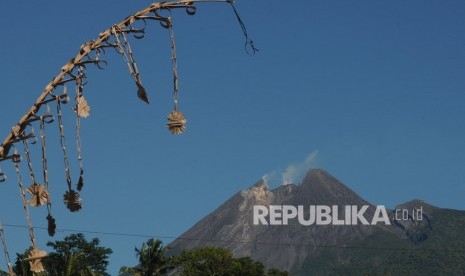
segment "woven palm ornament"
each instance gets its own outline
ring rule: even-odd
[[[167,118],[169,122],[167,125],[167,127],[172,134],[176,135],[180,134],[184,132],[186,128],[187,121],[182,113],[177,111],[174,111],[169,114]]]
[[[26,190],[29,194],[33,195],[32,196],[28,203],[32,206],[37,207],[42,206],[50,202],[50,198],[45,186],[40,184],[35,183],[27,188]]]
[[[34,248],[35,249],[31,250],[28,256],[25,260],[25,261],[29,261],[30,267],[30,271],[36,273],[40,273],[45,271],[41,261],[48,255],[45,251],[40,249]]]

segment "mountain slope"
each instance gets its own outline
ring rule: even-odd
[[[294,275],[430,275],[465,275],[465,237],[463,233],[465,226],[465,211],[450,210],[433,207],[429,214],[430,221],[401,238],[391,233],[376,231],[361,240],[348,243],[345,248],[324,248],[318,256],[306,260],[301,268],[294,270]],[[415,237],[423,237],[420,241]],[[412,202],[401,205],[407,206]]]
[[[213,212],[201,220],[177,239],[170,245],[173,253],[186,249],[208,246],[218,246],[230,249],[236,257],[249,256],[267,266],[290,271],[297,274],[327,275],[328,271],[334,270],[335,275],[339,275],[341,271],[354,271],[355,275],[362,271],[367,271],[367,267],[374,267],[378,270],[390,260],[395,260],[399,252],[394,253],[390,248],[412,248],[427,246],[439,247],[439,240],[451,241],[455,234],[450,234],[450,227],[443,228],[439,222],[445,211],[420,201],[412,201],[398,206],[399,209],[412,210],[409,214],[398,213],[397,216],[408,216],[406,220],[395,220],[396,212],[390,212],[389,217],[391,224],[361,225],[360,221],[355,225],[303,225],[296,219],[290,219],[288,225],[254,225],[254,206],[260,205],[267,207],[274,205],[303,206],[303,218],[309,218],[310,212],[308,206],[313,205],[337,206],[338,217],[344,219],[346,215],[344,206],[357,206],[359,211],[364,205],[369,206],[364,216],[368,218],[373,217],[376,207],[359,196],[349,188],[323,170],[310,170],[300,185],[283,185],[271,191],[263,179],[251,187],[237,193]],[[423,213],[421,222],[411,216],[421,208]],[[458,218],[465,218],[464,212],[458,212]],[[403,256],[410,258],[409,251],[405,251]],[[270,223],[270,213],[265,220]]]

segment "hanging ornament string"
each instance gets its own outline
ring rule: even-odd
[[[229,1],[230,4],[239,23],[244,35],[246,40],[245,45],[245,51],[250,55],[254,55],[260,50],[256,48],[255,48],[253,40],[250,39],[245,25],[242,20],[234,5],[234,3],[233,1]]]
[[[67,154],[65,137],[62,112],[61,101],[58,97],[56,101],[57,111],[57,115],[59,127],[60,135],[60,143],[63,151],[64,159],[64,164],[65,168],[66,178],[68,189],[64,195],[64,202],[68,209],[72,212],[79,211],[82,207],[81,201],[78,193],[72,189],[72,185],[71,178],[69,163],[68,154]],[[67,103],[69,101],[69,97],[66,97],[64,103]],[[66,94],[66,87],[65,85],[63,94]]]
[[[167,118],[170,123],[167,123],[167,127],[172,134],[176,135],[180,134],[184,132],[186,128],[187,121],[184,116],[183,113],[179,112],[178,107],[178,74],[176,49],[172,19],[170,15],[167,19],[168,28],[171,44],[171,52],[173,79],[173,86],[174,92],[173,90],[174,102],[174,111],[169,114]]]
[[[84,84],[83,81],[86,77],[84,70],[85,69],[83,66],[79,66],[78,69],[78,75],[75,79],[76,85],[76,95],[75,99],[76,103],[75,110],[77,117],[87,118],[90,114],[90,107],[88,103],[83,94],[83,88]]]
[[[35,184],[36,182],[34,172],[32,166],[32,162],[30,157],[30,153],[27,139],[23,139],[22,141],[23,141],[24,150],[26,155],[27,164],[29,169],[29,174],[31,178],[32,182],[32,184]],[[31,132],[33,139],[36,139],[34,132],[34,130],[32,127]],[[36,140],[33,140],[32,144],[36,144]]]
[[[15,148],[13,160],[15,170],[18,176],[18,183],[23,206],[27,220],[31,244],[33,249],[30,252],[28,256],[23,260],[29,261],[30,267],[31,272],[35,273],[39,273],[45,271],[43,266],[41,262],[42,259],[47,256],[47,253],[43,250],[36,248],[36,244],[34,232],[32,225],[31,220],[30,214],[22,179],[21,173],[19,167],[19,162],[21,162],[21,157],[18,153],[16,148]]]
[[[66,144],[64,130],[63,119],[62,114],[61,103],[60,99],[57,98],[56,102],[58,123],[60,135],[60,142],[62,149],[64,157],[64,163],[67,183],[69,191],[71,188],[71,178],[69,166],[69,162],[66,148]],[[67,92],[66,86],[64,86],[64,92],[62,93],[66,94]]]
[[[37,183],[33,169],[32,164],[28,143],[28,139],[23,139],[23,144],[30,176],[33,183],[25,190],[33,197],[29,201],[30,206],[38,207],[43,205],[49,202],[49,196],[44,185]],[[33,140],[32,144],[38,143],[35,136],[32,128],[31,134],[34,140]]]
[[[0,221],[0,237],[2,242],[5,258],[7,264],[8,272],[9,276],[14,275],[12,268],[11,262],[7,246],[6,241],[4,234],[3,227],[2,223]]]
[[[133,57],[133,53],[128,40],[124,31],[120,29],[117,25],[112,27],[112,32],[114,36],[116,44],[116,49],[119,54],[121,54],[128,67],[128,69],[133,78],[136,83],[138,89],[137,94],[139,98],[148,104],[150,101],[146,91],[142,84],[141,78],[138,70],[137,65]],[[121,35],[123,41],[119,40]]]
[[[33,228],[31,222],[29,210],[27,202],[26,195],[23,184],[21,173],[19,167],[19,163],[21,162],[21,158],[17,151],[17,149],[15,149],[14,154],[18,158],[13,159],[15,170],[18,176],[18,183],[23,206],[27,220],[31,244],[33,248],[36,248],[35,238]]]
[[[41,144],[42,158],[43,178],[45,189],[48,195],[49,193],[48,169],[47,162],[46,147],[45,124],[46,117],[51,117],[50,112],[50,108],[47,104],[47,116],[40,116],[40,130]],[[49,236],[54,237],[56,230],[56,223],[51,213],[51,200],[47,200],[47,210],[48,214],[46,218],[47,220],[48,228],[47,226]],[[53,122],[53,118],[46,122],[50,123]]]
[[[177,67],[178,69],[177,62],[176,48],[174,36],[174,31],[171,16],[168,19],[169,27],[168,27],[171,44],[171,48],[172,56],[171,54],[172,66],[173,77],[174,101],[174,111],[178,111],[178,72]]]
[[[47,190],[49,189],[48,174],[47,158],[46,151],[46,142],[45,129],[45,125],[44,118],[41,117],[40,122],[40,130],[41,146],[42,158],[43,176],[44,184]],[[51,205],[48,201],[47,206]],[[49,110],[49,106],[47,106],[48,111]]]
[[[77,190],[80,191],[82,190],[84,183],[83,177],[84,171],[83,167],[82,150],[82,145],[80,135],[80,120],[81,116],[86,117],[89,115],[88,111],[83,114],[82,110],[82,107],[79,106],[83,104],[84,100],[86,106],[88,106],[85,100],[83,94],[83,80],[85,77],[84,69],[81,65],[78,69],[78,75],[76,79],[76,144],[77,150],[78,160],[80,171],[80,175],[77,186]],[[87,109],[90,110],[90,108]]]

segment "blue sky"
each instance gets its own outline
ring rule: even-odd
[[[250,58],[243,50],[244,37],[230,7],[223,4],[199,4],[196,16],[188,16],[181,10],[172,12],[175,29],[180,82],[180,108],[189,121],[186,134],[174,137],[166,130],[166,116],[172,109],[172,82],[168,33],[155,23],[148,26],[146,38],[131,43],[144,84],[153,103],[147,105],[136,98],[136,88],[121,58],[111,51],[107,52],[108,68],[102,71],[89,67],[87,85],[84,92],[92,108],[90,117],[81,122],[86,179],[83,193],[84,209],[76,214],[67,213],[61,200],[66,184],[56,124],[47,128],[51,191],[54,215],[60,228],[139,234],[147,237],[88,234],[88,238],[99,237],[103,245],[113,248],[110,270],[115,275],[120,266],[136,264],[133,248],[142,244],[150,235],[178,236],[238,191],[252,185],[264,175],[273,175],[269,185],[276,188],[289,165],[306,169],[305,163],[325,169],[370,202],[391,207],[417,197],[437,206],[465,210],[465,180],[465,107],[465,1],[444,1],[302,1],[289,3],[257,0],[253,1],[237,1],[237,7],[260,54]],[[97,37],[98,33],[132,13],[149,5],[150,1],[81,1],[73,3],[54,0],[43,2],[9,1],[0,3],[1,45],[0,81],[1,87],[0,129],[4,137],[35,100],[48,82],[77,51],[83,42]],[[1,167],[9,176],[9,182],[1,185],[0,218],[6,225],[26,225],[12,165],[2,162]],[[27,229],[4,227],[10,252],[19,252],[28,246]],[[66,106],[65,127],[75,182],[77,177],[71,106]],[[45,226],[46,209],[31,209],[34,226]],[[40,148],[36,146],[32,148],[36,173],[40,174]],[[36,229],[39,246],[52,239],[43,230]],[[62,239],[67,233],[58,233],[54,239]]]

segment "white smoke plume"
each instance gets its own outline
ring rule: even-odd
[[[288,165],[285,170],[277,170],[266,174],[261,178],[266,182],[271,182],[280,177],[281,185],[292,184],[298,184],[305,176],[308,171],[312,168],[314,168],[318,157],[318,150],[315,150],[308,155],[302,162]]]

